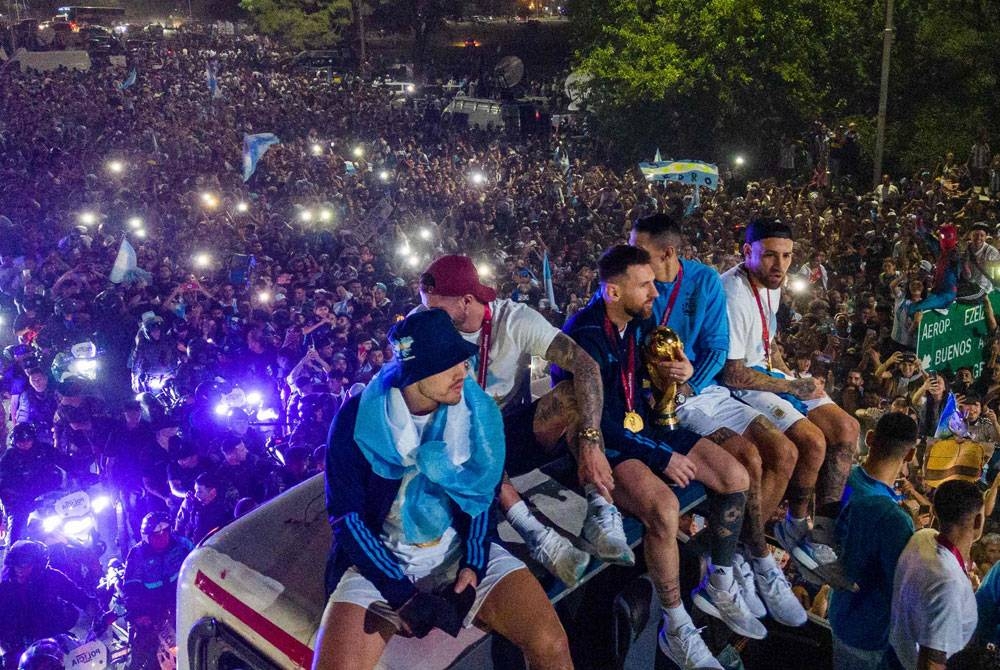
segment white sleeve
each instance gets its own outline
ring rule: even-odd
[[[532,356],[545,357],[552,342],[561,331],[546,320],[539,312],[524,304],[510,303],[509,308],[511,312],[507,320],[507,330],[517,344],[520,351]]]
[[[748,344],[752,324],[751,315],[747,308],[747,300],[740,300],[740,294],[744,292],[742,284],[736,277],[730,277],[723,283],[726,296],[726,306],[729,323],[729,346],[728,359],[745,361],[748,354]]]
[[[970,586],[939,581],[928,590],[922,604],[923,616],[913,618],[918,628],[915,632],[915,640],[920,647],[934,649],[945,653],[950,656],[964,648],[968,640],[964,639],[961,616],[962,608],[962,601],[959,587],[972,588]],[[952,559],[950,555],[945,559]]]

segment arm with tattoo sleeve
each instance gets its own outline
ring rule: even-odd
[[[722,376],[723,383],[728,387],[735,390],[756,390],[777,393],[789,393],[801,398],[810,398],[820,382],[814,378],[790,379],[775,378],[753,369],[747,367],[744,360],[728,359],[723,369]]]
[[[602,381],[599,364],[565,333],[559,333],[553,340],[546,353],[546,359],[568,372],[572,373],[575,398],[580,420],[579,429],[600,428],[604,402]]]

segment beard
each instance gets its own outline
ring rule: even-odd
[[[649,318],[652,314],[652,303],[642,304],[637,307],[633,306],[626,306],[624,310],[626,314],[633,318],[644,319]]]

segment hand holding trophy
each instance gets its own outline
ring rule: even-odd
[[[646,336],[643,346],[643,352],[649,377],[654,389],[655,406],[653,411],[656,425],[672,430],[677,428],[679,421],[676,413],[678,392],[678,382],[665,377],[658,368],[658,363],[680,360],[683,356],[683,343],[673,330],[664,326],[658,326]]]

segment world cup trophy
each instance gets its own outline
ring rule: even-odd
[[[656,425],[672,430],[677,428],[679,421],[677,414],[678,383],[662,376],[657,366],[658,363],[680,360],[683,353],[683,343],[673,330],[665,326],[657,326],[644,340],[643,349],[649,378],[654,388],[653,395],[655,403],[654,414]]]

